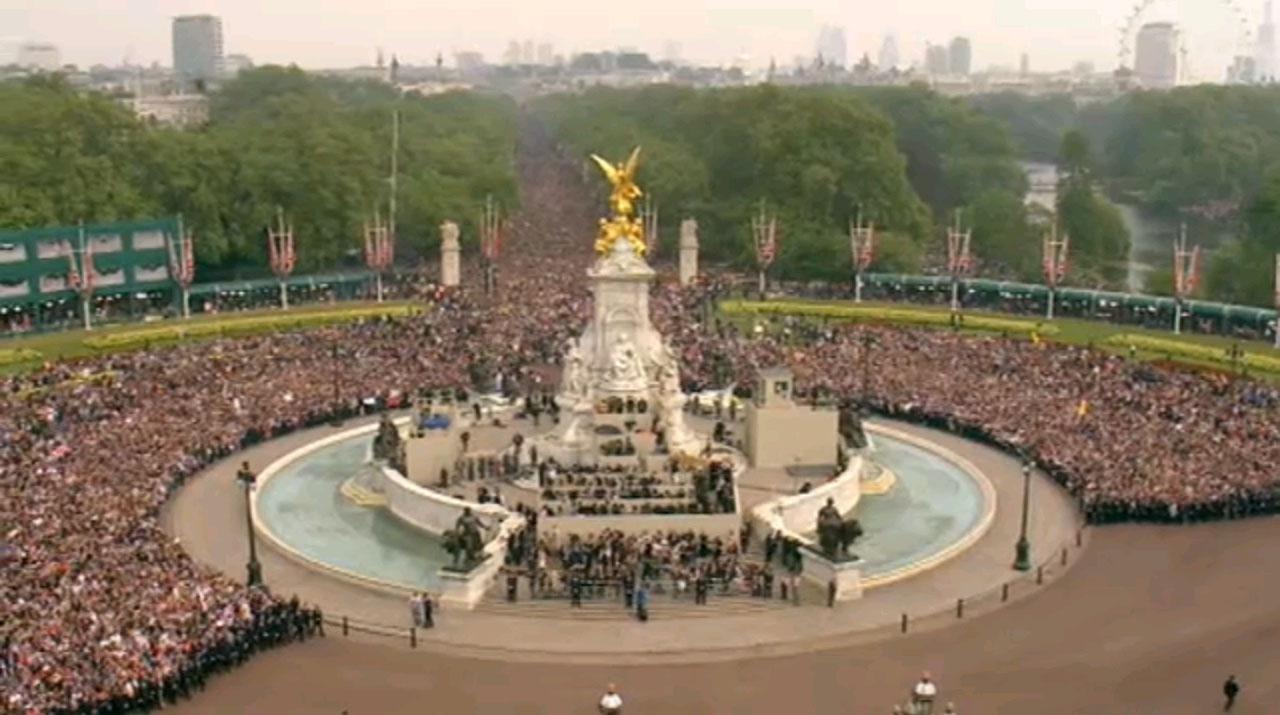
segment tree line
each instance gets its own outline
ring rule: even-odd
[[[644,146],[642,181],[667,219],[660,238],[673,248],[679,217],[698,217],[703,250],[710,258],[748,266],[753,262],[749,222],[760,206],[780,217],[782,239],[775,272],[786,278],[841,280],[849,277],[848,222],[860,215],[876,223],[880,242],[873,270],[914,272],[943,266],[945,228],[958,212],[962,224],[973,229],[973,250],[985,273],[1034,280],[1039,274],[1041,237],[1049,219],[1026,208],[1027,179],[1018,162],[1018,149],[1001,123],[979,113],[962,101],[943,97],[921,86],[901,88],[789,87],[765,86],[709,90],[664,86],[635,89],[594,88],[580,93],[543,97],[534,103],[533,112],[550,126],[575,153],[600,152],[620,157],[634,145]],[[1124,270],[1114,264],[1117,244],[1127,254],[1129,240],[1122,225],[1108,223],[1098,240],[1082,240],[1079,264],[1102,284],[1118,282]],[[1067,210],[1081,217],[1095,217],[1114,209],[1092,191],[1081,191]],[[1081,234],[1095,234],[1087,218],[1080,218]]]
[[[460,91],[428,97],[405,95],[382,83],[345,81],[308,74],[296,68],[266,67],[243,73],[210,96],[210,118],[206,125],[187,131],[149,125],[109,97],[77,91],[56,75],[0,84],[0,228],[25,228],[121,220],[180,214],[195,233],[200,279],[266,273],[265,230],[280,205],[295,227],[300,272],[361,264],[362,226],[376,210],[388,213],[392,112],[400,112],[400,148],[398,156],[398,245],[403,261],[431,250],[438,241],[438,225],[447,218],[463,225],[465,238],[473,238],[480,205],[490,193],[507,207],[518,203],[514,165],[515,111],[510,99]]]

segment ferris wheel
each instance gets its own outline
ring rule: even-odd
[[[1179,63],[1185,66],[1188,54],[1210,48],[1215,55],[1228,54],[1230,60],[1252,54],[1253,36],[1249,17],[1237,0],[1137,0],[1130,9],[1119,30],[1117,58],[1117,68],[1132,69],[1135,63],[1136,36],[1144,24],[1160,19],[1159,15],[1173,11],[1192,11],[1213,17],[1213,23],[1188,23],[1196,26],[1183,29],[1192,36],[1179,45]],[[1217,25],[1217,37],[1210,39],[1198,36],[1205,29],[1202,25]]]

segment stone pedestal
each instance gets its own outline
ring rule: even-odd
[[[684,219],[680,227],[679,254],[679,281],[681,286],[688,286],[696,279],[698,272],[698,249],[697,222],[693,219]]]
[[[859,561],[851,561],[835,563],[806,547],[800,549],[802,560],[802,577],[818,586],[825,596],[830,583],[834,581],[836,588],[835,601],[856,600],[862,598],[862,590]]]
[[[441,247],[441,285],[448,287],[460,286],[461,278],[459,231],[457,224],[451,221],[446,221],[440,227],[442,240]]]

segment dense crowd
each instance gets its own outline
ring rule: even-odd
[[[128,702],[147,704],[288,630],[287,603],[195,564],[160,526],[159,510],[188,475],[244,446],[345,413],[396,402],[419,388],[463,387],[488,379],[540,391],[568,337],[580,330],[590,300],[580,277],[589,261],[594,209],[569,169],[537,151],[522,152],[525,209],[514,217],[499,266],[497,294],[423,290],[429,308],[416,316],[314,331],[208,342],[52,364],[32,374],[0,378],[0,635],[4,708],[18,713],[117,712]],[[936,424],[1028,453],[1074,493],[1091,519],[1197,519],[1280,511],[1280,392],[1256,382],[1151,367],[1087,350],[915,329],[798,326],[788,334],[705,324],[705,300],[715,281],[690,290],[659,286],[653,301],[658,328],[670,337],[681,360],[686,389],[751,384],[757,369],[785,363],[796,369],[798,390],[857,398],[892,416]],[[540,545],[536,559],[607,577],[647,564],[724,578],[743,574],[736,546],[677,535],[603,536]]]

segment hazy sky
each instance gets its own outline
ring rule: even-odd
[[[1087,59],[1102,69],[1114,67],[1119,30],[1134,0],[896,0],[892,2],[800,0],[793,6],[780,0],[649,0],[630,4],[603,0],[81,0],[0,0],[0,62],[11,58],[18,41],[48,41],[60,46],[65,62],[117,64],[128,55],[134,62],[171,64],[169,18],[185,13],[209,13],[223,17],[226,52],[248,54],[257,62],[293,62],[310,68],[370,64],[379,45],[413,63],[427,63],[440,51],[448,61],[454,51],[474,49],[496,62],[511,38],[553,43],[557,53],[631,46],[660,57],[667,41],[678,43],[684,58],[702,63],[727,64],[745,54],[754,66],[766,65],[771,55],[784,65],[800,54],[812,55],[818,28],[825,23],[845,26],[852,60],[869,51],[874,60],[884,32],[896,32],[903,63],[920,59],[926,41],[943,42],[960,33],[973,40],[975,70],[994,64],[1016,66],[1021,52],[1029,53],[1033,69],[1057,69]],[[1238,25],[1230,8],[1233,2],[1251,27],[1261,14],[1261,0],[1157,0],[1145,18],[1178,20],[1195,30],[1188,33],[1192,65],[1221,66],[1229,56]]]

